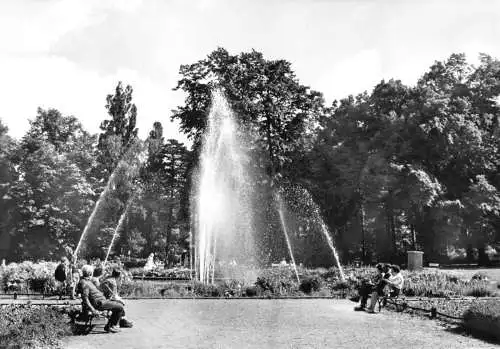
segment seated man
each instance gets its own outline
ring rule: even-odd
[[[118,280],[121,276],[121,272],[117,269],[113,269],[111,276],[105,279],[101,284],[101,288],[105,297],[110,300],[118,302],[125,306],[125,303],[119,295],[118,286]],[[133,327],[133,323],[125,318],[125,316],[123,316],[119,323],[120,327]]]
[[[384,287],[387,286],[389,287],[389,297],[397,297],[401,292],[403,287],[404,281],[402,274],[401,274],[399,266],[395,265],[390,265],[390,272],[391,276],[387,279],[382,280]],[[367,312],[374,313],[374,308],[380,294],[376,291],[371,294],[371,301],[370,306]]]
[[[359,296],[350,299],[357,301],[360,299],[361,301],[360,305],[354,308],[355,311],[361,311],[365,310],[366,304],[369,296],[372,292],[375,286],[379,284],[383,278],[384,265],[380,263],[376,265],[377,273],[372,280],[363,280],[362,284],[358,290]]]
[[[97,315],[99,311],[111,310],[112,314],[108,322],[104,328],[106,332],[110,332],[115,333],[121,331],[118,327],[119,322],[122,317],[125,314],[123,305],[120,303],[115,301],[107,300],[104,295],[100,292],[92,281],[93,268],[89,265],[85,265],[82,269],[82,278],[79,284],[79,289],[82,294],[82,306],[83,310],[87,309],[92,313]]]

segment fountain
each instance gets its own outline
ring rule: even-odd
[[[195,198],[193,203],[195,208],[193,227],[195,231],[195,258],[196,278],[203,283],[213,282],[215,277],[215,268],[218,261],[236,260],[240,262],[248,261],[254,257],[253,234],[252,229],[251,184],[246,165],[248,158],[242,143],[242,137],[234,121],[230,107],[220,91],[214,91],[212,98],[212,105],[208,120],[208,126],[203,140],[197,184],[194,194]]]
[[[221,261],[231,261],[231,265],[240,265],[255,257],[252,206],[252,185],[248,163],[248,156],[244,149],[244,133],[240,131],[235,123],[231,110],[221,91],[213,91],[212,102],[206,131],[202,142],[199,171],[195,177],[192,205],[193,209],[191,218],[193,230],[190,234],[190,241],[194,246],[194,261],[190,260],[195,270],[195,278],[204,283],[214,283],[217,263]],[[298,283],[300,281],[284,214],[285,208],[281,190],[272,184],[280,222],[286,241],[293,269]],[[319,225],[333,254],[339,268],[341,280],[345,279],[330,233],[309,193],[305,189],[301,195],[312,209],[311,216]]]

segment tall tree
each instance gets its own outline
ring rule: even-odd
[[[137,137],[138,130],[136,127],[137,109],[134,103],[132,103],[132,97],[133,89],[129,84],[124,88],[120,81],[115,89],[115,93],[106,97],[106,108],[111,120],[106,119],[101,123],[100,128],[103,132],[99,135],[98,146],[99,153],[98,156],[98,161],[104,168],[109,176],[117,165],[119,161],[133,144]]]

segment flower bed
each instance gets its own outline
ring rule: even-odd
[[[62,337],[71,334],[71,329],[68,323],[68,316],[59,310],[49,306],[10,305],[0,306],[0,342],[2,346],[17,348],[62,348],[61,341]]]
[[[44,262],[34,263],[29,261],[25,261],[21,263],[9,263],[6,267],[0,268],[0,280],[3,292],[9,292],[28,293],[29,291],[47,294],[50,294],[54,292],[57,286],[54,277],[54,272],[58,263],[52,262]]]
[[[289,266],[282,266],[259,269],[236,266],[225,266],[224,270],[218,271],[215,276],[217,292],[211,286],[209,291],[206,287],[196,286],[196,292],[192,292],[195,286],[172,286],[164,282],[152,283],[145,280],[132,280],[132,276],[165,278],[171,280],[190,282],[191,270],[182,268],[168,269],[157,269],[147,272],[142,268],[134,268],[127,271],[123,270],[122,292],[124,296],[165,297],[212,296],[217,295],[222,297],[231,294],[271,297],[304,296],[328,296],[344,298],[353,295],[362,281],[374,275],[375,269],[371,267],[344,267],[345,281],[341,280],[338,268],[298,269],[300,281],[298,283],[294,270]],[[498,295],[498,291],[493,289],[489,280],[476,276],[468,279],[459,273],[455,274],[438,270],[427,270],[415,272],[403,271],[405,282],[403,294],[412,297],[434,297],[443,298],[467,296],[481,297]],[[57,284],[54,278],[55,262],[46,262],[34,263],[27,261],[20,263],[12,263],[4,268],[0,268],[0,281],[4,291],[23,293],[30,292],[54,294]],[[121,268],[119,264],[107,263],[105,273],[109,273],[114,268]],[[248,287],[253,289],[247,292]]]

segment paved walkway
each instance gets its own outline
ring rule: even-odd
[[[135,323],[135,327],[116,334],[107,334],[103,332],[103,324],[98,325],[90,335],[69,337],[65,342],[67,349],[87,349],[108,348],[131,349],[176,348],[233,348],[237,349],[252,348],[388,348],[498,348],[499,346],[448,331],[435,321],[413,317],[409,315],[385,311],[379,314],[352,311],[354,303],[343,300],[315,300],[311,299],[293,300],[142,300],[128,301],[127,310],[129,316]]]

